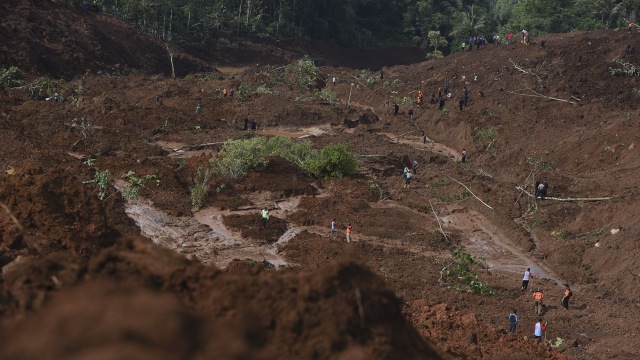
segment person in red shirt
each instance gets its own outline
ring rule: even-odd
[[[346,240],[348,244],[351,240],[352,225],[350,222],[346,230]]]

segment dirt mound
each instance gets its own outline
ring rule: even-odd
[[[44,0],[11,0],[1,4],[0,19],[0,35],[4,40],[0,46],[0,64],[19,67],[26,71],[49,75],[58,78],[67,78],[83,74],[88,71],[120,74],[134,70],[171,75],[171,66],[169,56],[163,44],[159,41],[154,41],[128,23],[110,15],[83,10],[79,7],[70,7],[66,5]],[[191,72],[209,70],[213,68],[206,63],[179,50],[175,59],[177,75],[185,75]]]
[[[260,270],[254,274],[223,274],[212,268],[188,261],[179,255],[144,241],[133,241],[102,252],[92,261],[71,257],[55,257],[27,262],[13,271],[3,284],[3,293],[14,299],[20,298],[29,309],[40,308],[41,314],[15,323],[1,332],[8,345],[0,350],[2,357],[17,359],[40,357],[92,358],[106,356],[177,359],[186,357],[247,358],[263,359],[280,358],[368,358],[380,359],[398,356],[409,359],[432,359],[441,358],[420,337],[401,316],[399,302],[377,277],[361,267],[347,263],[334,264],[312,274],[294,274]],[[47,264],[47,276],[34,276],[35,269],[42,269]],[[26,287],[27,276],[32,284]],[[41,301],[51,296],[51,302]]]
[[[112,225],[116,223],[126,224],[130,222],[118,211],[113,211],[123,203],[117,201],[103,202],[83,184],[80,179],[60,168],[50,168],[37,167],[22,169],[5,179],[0,187],[0,199],[21,225],[34,239],[42,239],[37,244],[30,244],[41,252],[68,250],[83,254],[89,254],[114,244],[120,232]],[[108,218],[111,212],[115,218]],[[10,228],[8,234],[15,232]],[[13,239],[7,245],[19,239]]]

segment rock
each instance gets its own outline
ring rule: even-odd
[[[620,229],[618,228],[616,229],[611,229],[610,232],[613,236],[614,235],[620,232]]]

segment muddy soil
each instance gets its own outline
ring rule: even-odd
[[[381,57],[334,51],[326,44],[309,44],[320,64],[315,89],[300,89],[283,67],[300,57],[300,45],[273,51],[277,44],[262,42],[227,54],[236,64],[184,53],[182,72],[204,71],[176,79],[168,79],[164,49],[122,21],[44,2],[15,0],[2,6],[2,37],[12,41],[0,45],[1,66],[24,64],[30,78],[42,75],[66,78],[60,92],[69,96],[66,104],[31,99],[27,88],[0,89],[0,241],[0,336],[8,346],[0,347],[1,358],[129,357],[174,359],[192,357],[251,358],[434,358],[438,356],[472,359],[637,359],[639,330],[637,234],[638,148],[634,134],[638,129],[638,78],[611,75],[609,68],[617,58],[640,64],[640,53],[622,55],[630,34],[608,31],[549,35],[546,47],[493,45],[434,61],[417,62],[412,51],[379,50]],[[193,209],[190,192],[226,139],[284,135],[319,147],[346,142],[361,161],[359,176],[337,179],[315,179],[278,157],[239,180],[212,177],[201,209]],[[486,266],[477,269],[477,279],[492,288],[494,295],[472,294],[441,275],[457,246],[480,258]],[[528,266],[535,276],[530,288],[541,288],[546,294],[547,343],[530,340],[534,322],[532,290],[520,291],[521,275]],[[79,55],[64,52],[60,33],[43,32],[51,59],[40,56],[38,45],[19,40],[53,20],[78,33],[68,45]],[[123,175],[131,171],[140,178],[151,174],[161,181],[140,188],[140,199],[125,199]],[[434,104],[414,105],[418,89],[429,96],[446,85],[453,95],[441,112]],[[385,65],[385,80],[368,85],[361,70]],[[420,163],[409,189],[402,187],[402,169],[416,159]],[[536,199],[531,195],[535,180],[549,181],[548,200]],[[521,315],[517,334],[507,334],[507,315],[514,308]],[[565,283],[575,291],[568,311],[559,306]],[[465,85],[469,90],[469,104],[461,111],[456,105]],[[256,119],[258,132],[242,131],[242,118]],[[337,95],[335,104],[315,95],[323,88]],[[224,98],[221,89],[242,87],[248,91]],[[258,212],[265,207],[272,215],[262,230]],[[108,170],[110,179],[101,190],[95,175]],[[120,45],[94,40],[101,31]],[[331,238],[328,227],[335,218],[340,232]],[[353,224],[352,242],[346,243],[344,229]],[[401,103],[399,115],[392,114],[393,102]],[[463,149],[469,154],[466,163],[459,162]],[[328,80],[333,75],[340,79],[334,87]],[[222,74],[205,72],[214,68],[217,63]],[[125,65],[141,72],[120,71]]]

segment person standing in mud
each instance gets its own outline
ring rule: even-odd
[[[539,183],[537,188],[538,190],[536,198],[539,197],[540,197],[541,200],[544,200],[545,196],[545,192],[544,185],[543,183]]]
[[[465,99],[461,98],[459,100],[459,110],[462,111],[463,111],[464,105],[464,100]]]
[[[195,113],[197,119],[201,114],[201,105],[198,103],[195,108]]]
[[[393,109],[394,116],[398,114],[399,110],[399,106],[396,102],[395,104],[394,102]]]
[[[427,143],[427,139],[426,132],[424,131],[422,131],[422,136],[423,144],[426,144]]]
[[[337,227],[337,223],[336,219],[333,219],[330,225],[330,239],[333,239],[334,235],[334,233],[337,233],[338,231]]]
[[[404,188],[410,188],[411,178],[412,177],[411,170],[407,170],[407,171],[405,175],[405,179]]]
[[[413,119],[413,117],[414,113],[413,108],[410,108],[408,111],[409,120],[412,121]]]
[[[535,198],[538,198],[539,192],[538,187],[540,186],[541,182],[540,180],[536,180],[534,187],[534,190]]]
[[[531,275],[530,268],[527,268],[525,272],[524,272],[521,289],[522,291],[526,291],[527,290]]]
[[[249,126],[249,119],[250,118],[246,117],[244,119],[244,125],[243,130],[246,131],[248,130]]]
[[[352,225],[353,224],[349,223],[346,229],[346,242],[348,243],[352,242],[351,241]]]
[[[466,162],[467,154],[466,150],[464,148],[461,154],[461,163],[464,164]]]
[[[542,291],[543,290],[538,289],[533,293],[534,301],[534,310],[535,314],[540,315],[542,314],[543,309],[544,305],[543,303],[544,295]]]
[[[515,309],[513,309],[509,315],[508,317],[509,323],[509,331],[510,333],[514,333],[516,332],[516,328],[519,320]]]
[[[538,318],[538,322],[535,324],[534,331],[534,338],[538,340],[541,340],[543,335],[543,332],[546,331],[546,324],[543,324],[541,318]]]
[[[565,290],[564,295],[562,299],[562,307],[566,309],[564,310],[568,310],[569,305],[569,301],[572,296],[572,292],[568,284],[565,284]]]
[[[257,132],[257,123],[255,119],[253,120],[251,120],[251,130],[255,132],[256,130]]]
[[[267,220],[269,219],[269,211],[265,208],[263,208],[261,212],[261,217],[262,223],[261,228],[264,229],[265,229],[267,224]]]
[[[419,164],[417,160],[414,160],[412,164],[412,170],[414,174],[417,174],[417,168]]]
[[[440,97],[439,104],[439,110],[441,110],[441,112],[444,108],[446,100],[445,97]]]

